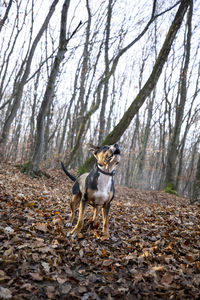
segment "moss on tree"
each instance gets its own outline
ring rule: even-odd
[[[95,159],[92,155],[78,170],[78,174],[81,175],[81,174],[89,172],[93,165],[94,165]]]
[[[31,177],[36,178],[44,176],[48,178],[50,178],[50,177],[46,172],[39,170],[35,170],[34,167],[33,163],[30,160],[22,164],[16,165],[16,166],[21,172],[26,174],[30,176]]]
[[[178,196],[179,196],[177,192],[173,183],[171,182],[169,182],[165,190],[164,191],[165,193],[172,194]]]
[[[193,189],[190,201],[191,201],[192,204],[197,201],[199,201],[200,203],[200,156],[199,154],[198,163],[197,161],[197,166],[196,173],[193,185]]]

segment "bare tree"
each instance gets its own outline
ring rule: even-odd
[[[67,40],[66,35],[67,18],[70,0],[65,0],[62,8],[60,26],[60,34],[58,51],[55,57],[53,64],[48,81],[46,89],[43,100],[41,104],[39,112],[37,118],[37,127],[35,145],[32,161],[33,167],[33,171],[36,172],[38,171],[40,162],[42,161],[44,154],[43,150],[44,142],[45,118],[46,118],[48,109],[53,101],[55,89],[55,84],[58,73],[60,69],[60,66],[65,56],[67,49],[67,45],[70,40],[76,32],[81,24],[81,21],[75,30]]]
[[[105,77],[109,76],[109,70],[110,72],[109,65],[109,46],[110,34],[111,26],[112,8],[112,4],[113,0],[109,0],[108,6],[107,17],[106,28],[105,47],[104,62],[105,60]],[[98,144],[101,144],[102,141],[104,136],[105,136],[105,123],[106,125],[105,118],[105,114],[106,104],[108,99],[109,81],[108,79],[104,84],[103,97],[101,103],[100,119],[99,124],[99,131]]]
[[[176,111],[175,124],[171,134],[169,142],[166,169],[165,184],[164,182],[165,187],[170,184],[175,191],[177,187],[176,184],[176,163],[178,152],[180,133],[183,120],[184,112],[187,96],[187,79],[188,69],[190,58],[191,37],[192,33],[191,25],[192,21],[193,9],[193,1],[191,0],[188,13],[187,24],[187,36],[185,46],[185,52],[184,63],[183,67],[181,71],[180,80],[180,88],[177,95],[176,102]]]
[[[30,71],[32,60],[37,46],[43,34],[49,23],[50,19],[52,16],[55,10],[55,8],[59,0],[54,0],[46,17],[44,22],[41,27],[33,42],[29,52],[26,56],[16,77],[16,79],[13,87],[13,91],[11,96],[9,100],[10,104],[12,100],[12,105],[10,105],[9,110],[8,112],[7,110],[7,115],[5,120],[0,139],[0,147],[3,148],[6,144],[10,127],[15,117],[20,106],[20,102],[22,98],[24,87],[28,78]]]

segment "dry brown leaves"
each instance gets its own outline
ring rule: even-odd
[[[110,224],[110,239],[102,241],[100,227],[93,229],[89,221],[91,214],[89,210],[82,234],[77,238],[66,235],[68,229],[65,225],[69,216],[69,201],[72,183],[63,175],[62,171],[50,170],[51,179],[31,179],[21,173],[11,165],[0,163],[0,299],[83,299],[198,299],[200,295],[200,237],[199,214],[200,208],[198,204],[190,206],[188,200],[158,192],[136,191],[123,187],[117,187],[116,197],[112,204]]]

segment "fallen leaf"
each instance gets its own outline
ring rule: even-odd
[[[10,248],[6,250],[3,254],[4,257],[8,257],[12,255],[13,255],[14,251],[14,247],[11,246]]]
[[[56,278],[59,284],[62,284],[66,282],[67,281],[67,277],[66,276],[60,277],[62,276],[59,276]]]
[[[48,228],[47,229],[47,224],[45,223],[38,223],[35,225],[35,229],[36,229],[43,232],[47,232]]]
[[[82,249],[80,249],[79,254],[82,259],[84,255],[84,250]]]
[[[171,274],[167,272],[163,275],[163,276],[161,280],[161,284],[170,285],[172,282],[174,278],[175,277]]]
[[[34,279],[32,280],[38,281],[42,281],[43,280],[43,276],[42,276],[37,272],[33,273],[30,273],[30,276]]]
[[[152,268],[154,271],[158,271],[159,272],[164,270],[165,269],[164,266],[163,266],[157,265],[159,266],[155,266]]]
[[[5,227],[4,230],[5,233],[8,234],[13,234],[14,233],[14,229],[10,227]]]
[[[87,288],[84,286],[79,286],[78,290],[80,294],[86,293],[87,292]]]
[[[196,260],[190,255],[186,255],[185,258],[186,261],[190,263],[192,263]]]
[[[69,293],[71,289],[71,285],[69,284],[62,284],[61,289],[61,293],[65,295]]]
[[[43,267],[45,271],[45,272],[49,273],[50,269],[49,263],[43,262],[41,262],[41,264]]]
[[[30,292],[32,292],[35,288],[32,284],[28,283],[26,283],[22,285],[21,289],[24,289]]]
[[[12,298],[12,294],[10,290],[7,288],[1,287],[0,285],[0,298],[5,299],[11,299]]]
[[[2,270],[0,270],[0,282],[3,281],[10,279],[10,277],[6,275],[6,273]]]
[[[102,265],[106,267],[111,265],[113,262],[113,260],[109,259],[108,260],[104,260]]]
[[[106,249],[102,249],[102,252],[100,256],[102,258],[107,257],[105,256],[110,256],[110,254]]]
[[[47,286],[46,289],[46,294],[49,300],[50,299],[55,299],[55,287],[53,286]]]

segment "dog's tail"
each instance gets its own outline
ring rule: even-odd
[[[61,164],[62,168],[65,173],[71,180],[75,182],[76,180],[76,178],[67,171],[62,161]]]

